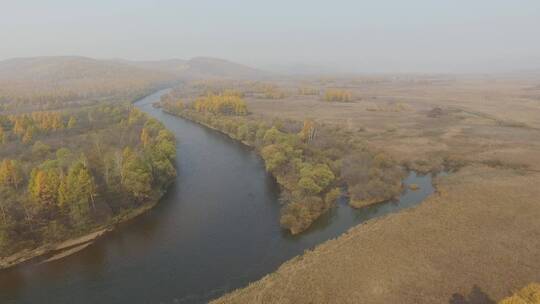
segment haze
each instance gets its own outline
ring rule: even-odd
[[[28,0],[24,1],[4,1],[0,13],[0,58],[52,55],[77,55],[101,58],[122,58],[139,60],[181,58],[200,56],[218,57],[269,70],[290,70],[295,66],[314,66],[318,68],[352,72],[485,72],[539,69],[540,62],[540,2],[533,0],[511,1],[494,0],[468,1],[364,1],[209,1],[108,1]]]

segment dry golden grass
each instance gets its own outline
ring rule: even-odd
[[[248,100],[248,107],[256,114],[295,119],[312,118],[319,122],[339,125],[354,132],[373,146],[389,153],[409,167],[423,171],[441,169],[444,164],[462,169],[438,181],[438,192],[417,207],[357,226],[344,235],[284,264],[278,271],[242,289],[218,299],[214,303],[448,303],[455,293],[466,295],[476,285],[494,300],[499,300],[531,282],[540,281],[540,162],[540,77],[535,74],[525,77],[408,77],[402,76],[347,80],[323,80],[320,84],[344,87],[360,99],[350,103],[327,103],[310,96],[294,96],[281,101],[261,100]],[[389,111],[397,104],[407,104],[398,111]]]
[[[450,157],[469,162],[500,162],[513,167],[528,167],[535,170],[540,170],[540,87],[534,86],[540,84],[540,76],[532,80],[515,78],[465,78],[424,81],[413,78],[377,80],[379,82],[341,80],[341,86],[359,96],[359,100],[348,103],[327,103],[314,96],[293,96],[283,100],[264,100],[248,99],[248,108],[254,113],[278,117],[300,119],[313,118],[318,121],[342,126],[352,131],[362,131],[357,134],[369,140],[370,144],[387,151],[401,161],[413,164],[418,161],[429,164],[436,167],[443,159]],[[417,165],[417,169],[430,169],[421,165]],[[439,109],[438,115],[433,115],[434,109]]]

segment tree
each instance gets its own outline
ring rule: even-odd
[[[5,131],[4,132],[4,128],[0,125],[0,144],[3,144],[7,142],[8,137]]]
[[[24,143],[28,143],[32,141],[34,133],[33,127],[28,127],[25,132],[23,137],[22,138],[22,142]]]
[[[152,176],[148,167],[140,157],[128,147],[123,151],[122,176],[122,184],[127,191],[137,200],[141,201],[147,199],[150,195],[151,192]]]
[[[90,173],[86,167],[82,167],[79,171],[77,177],[77,184],[79,189],[79,193],[80,197],[78,199],[79,202],[84,202],[87,206],[89,201],[92,205],[95,211],[95,205],[96,187],[93,176]]]
[[[13,187],[14,189],[18,189],[18,186],[23,182],[23,176],[21,167],[19,162],[15,160],[4,159],[0,165],[0,185]]]
[[[161,154],[168,159],[172,161],[176,157],[176,153],[175,140],[174,135],[170,132],[164,129],[163,129],[161,130],[160,130],[156,139],[157,143],[156,146],[156,150]]]
[[[71,165],[66,176],[62,175],[58,190],[58,204],[62,209],[67,209],[73,221],[78,224],[84,224],[86,221],[90,212],[90,204],[95,211],[95,197],[97,193],[97,188],[94,179],[86,165],[86,160],[82,157]]]
[[[154,144],[145,148],[145,158],[151,169],[153,182],[154,182],[158,185],[163,186],[174,177],[176,176],[176,171],[172,163],[176,155],[176,152],[174,140],[174,135],[166,130],[159,124],[159,131]]]
[[[68,129],[72,129],[76,126],[77,122],[77,118],[76,120],[75,116],[70,116],[67,126]]]
[[[128,120],[128,124],[131,125],[135,124],[143,118],[144,114],[136,108],[131,108],[129,113]]]
[[[283,134],[274,126],[273,127],[267,130],[264,135],[263,141],[265,145],[273,144],[277,143],[280,138],[281,138]]]
[[[332,183],[335,178],[334,174],[326,164],[318,164],[314,165],[310,164],[304,164],[300,171],[300,179],[298,184],[300,188],[308,193],[313,194],[317,194],[327,187]]]
[[[315,123],[314,121],[310,119],[306,119],[305,121],[304,119],[303,127],[299,134],[302,141],[306,142],[307,143],[311,142],[315,137]]]
[[[26,126],[24,116],[22,117],[12,118],[12,121],[14,121],[13,133],[17,135],[22,136],[25,134],[27,126],[26,128]]]
[[[121,170],[123,161],[122,159],[122,155],[121,151],[115,151],[117,152],[107,154],[104,159],[104,165],[103,174],[106,186],[109,190],[113,192],[117,191],[122,188],[122,179],[121,174],[122,176]]]
[[[278,145],[268,145],[261,150],[261,154],[265,162],[266,167],[268,171],[273,172],[279,168],[287,162],[287,157],[283,152]]]
[[[37,158],[37,159],[41,159],[48,155],[51,150],[51,147],[48,145],[40,141],[36,141],[32,146],[32,152],[33,156]]]
[[[247,140],[248,138],[249,132],[249,128],[247,124],[245,122],[238,127],[236,134],[236,137],[240,140]]]
[[[61,148],[57,150],[55,154],[59,165],[64,168],[66,167],[70,164],[72,156],[72,152],[67,148]]]
[[[35,203],[39,203],[43,205],[50,206],[58,204],[58,191],[60,184],[60,175],[57,169],[34,169],[31,174],[29,185],[28,185],[31,198]]]
[[[304,176],[302,177],[301,177],[298,183],[298,185],[301,189],[309,194],[318,194],[322,189],[313,179],[313,178],[308,176]]]
[[[144,147],[148,146],[151,142],[151,138],[149,132],[147,128],[143,128],[141,132],[140,139]]]

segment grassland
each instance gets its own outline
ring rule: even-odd
[[[312,80],[316,85],[341,87],[351,91],[354,97],[353,103],[331,103],[323,101],[320,96],[293,96],[280,100],[248,98],[248,107],[253,113],[302,120],[308,117],[326,123],[340,125],[369,140],[370,144],[385,150],[401,161],[410,163],[419,167],[423,164],[437,165],[447,157],[469,162],[501,162],[508,166],[521,166],[539,170],[540,164],[540,75],[514,77],[510,76],[472,78],[468,77],[404,77],[342,79],[319,81]]]
[[[217,299],[214,303],[459,303],[450,301],[467,295],[473,290],[480,290],[493,300],[499,300],[531,282],[540,281],[540,151],[540,75],[531,73],[519,75],[475,76],[385,76],[332,79],[286,80],[275,84],[292,93],[299,86],[333,87],[352,91],[352,102],[332,103],[323,101],[320,96],[292,94],[283,99],[264,99],[247,97],[249,109],[257,115],[299,119],[312,118],[319,122],[337,125],[352,131],[376,148],[389,153],[406,166],[423,171],[437,170],[443,167],[454,169],[453,174],[437,179],[437,193],[415,208],[357,226],[344,235],[286,263],[277,271],[243,289]]]

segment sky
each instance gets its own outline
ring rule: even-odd
[[[482,72],[540,69],[540,0],[446,0],[312,1],[296,0],[249,1],[231,0],[210,1],[136,0],[0,0],[0,60],[15,57],[78,55],[102,59],[119,58],[138,60],[152,60],[176,58],[187,59],[198,56],[218,57],[257,67],[270,69],[304,65],[358,72]]]

